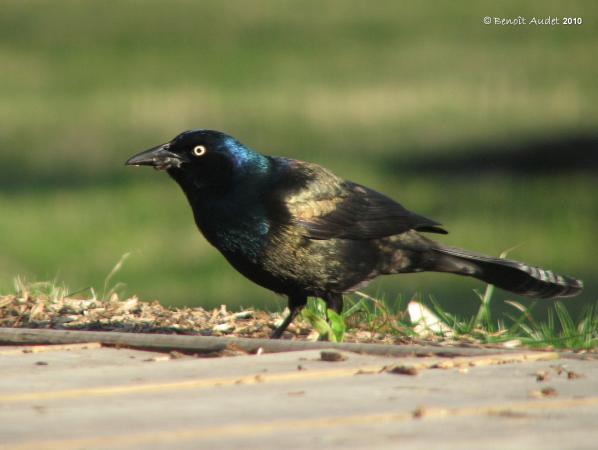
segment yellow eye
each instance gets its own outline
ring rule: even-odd
[[[207,149],[202,145],[197,145],[199,146],[195,146],[192,151],[193,155],[200,157],[204,155],[207,151]]]

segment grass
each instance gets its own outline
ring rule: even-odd
[[[447,312],[438,302],[432,300],[433,308],[428,319],[437,320],[441,323],[440,327],[421,326],[419,322],[411,320],[405,302],[399,300],[393,303],[373,298],[365,294],[357,293],[358,299],[349,299],[344,310],[340,315],[329,309],[321,299],[311,299],[302,314],[324,340],[342,342],[345,331],[356,328],[373,333],[391,334],[409,337],[423,337],[455,343],[503,345],[509,347],[524,346],[541,349],[592,350],[598,348],[598,308],[594,305],[588,307],[574,319],[564,303],[557,302],[549,309],[546,321],[540,321],[534,318],[533,309],[513,302],[512,306],[516,309],[517,313],[499,317],[491,316],[489,305],[492,300],[493,286],[489,285],[481,298],[478,314],[469,318],[463,318]]]
[[[585,279],[587,292],[567,305],[575,315],[598,298],[593,231],[598,209],[596,168],[566,172],[557,166],[545,173],[496,172],[484,158],[495,144],[506,154],[518,151],[516,145],[595,133],[598,116],[597,60],[591,57],[598,40],[598,7],[587,1],[567,2],[566,14],[584,17],[584,26],[547,28],[486,27],[480,22],[483,16],[558,15],[565,12],[559,2],[530,1],[472,2],[439,1],[433,8],[415,3],[377,2],[375,9],[358,1],[304,2],[299,9],[286,0],[174,2],[123,0],[116,5],[73,1],[7,0],[0,18],[0,97],[0,292],[9,292],[16,272],[30,279],[60,279],[76,290],[101,284],[119,254],[132,255],[113,281],[127,280],[126,292],[173,305],[280,307],[285,301],[241,278],[198,234],[182,194],[163,174],[125,168],[122,163],[131,154],[165,140],[185,129],[200,127],[223,129],[263,152],[316,161],[342,175],[390,195],[417,212],[443,222],[452,234],[442,241],[495,255],[501,249],[522,243],[513,257]],[[427,275],[386,277],[375,282],[369,292],[385,292],[389,298],[416,294],[437,298],[445,311],[468,318],[478,312],[468,296],[480,283],[451,276]],[[448,155],[454,159],[483,158],[475,174],[450,170],[433,174],[412,168],[411,161],[433,162]],[[497,291],[490,308],[494,316],[506,313],[504,299],[530,306],[525,300]],[[548,316],[540,304],[534,310],[538,320]]]

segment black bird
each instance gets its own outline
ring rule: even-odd
[[[440,244],[423,236],[421,232],[447,234],[439,223],[409,211],[388,197],[361,185],[340,178],[319,165],[287,158],[266,156],[247,147],[229,135],[216,131],[199,129],[184,132],[172,140],[131,157],[126,165],[147,165],[166,172],[180,185],[192,208],[196,224],[209,242],[218,249],[238,271],[257,284],[288,297],[290,314],[271,336],[278,339],[307,302],[307,296],[321,297],[332,310],[342,311],[342,295],[360,288],[379,275],[431,271],[471,276],[509,291],[526,296],[545,298],[574,296],[582,291],[582,281],[511,260],[496,258]]]

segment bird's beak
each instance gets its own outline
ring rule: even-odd
[[[172,168],[178,168],[182,165],[183,161],[179,155],[170,151],[170,143],[166,143],[152,148],[135,155],[128,159],[125,164],[135,166],[140,166],[144,165],[151,166],[158,170],[166,170]]]

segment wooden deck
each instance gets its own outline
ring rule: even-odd
[[[554,353],[530,352],[486,353],[448,357],[437,356],[438,348],[431,348],[428,356],[381,356],[341,352],[344,361],[323,361],[320,349],[242,356],[205,358],[180,354],[109,347],[95,342],[86,343],[0,347],[0,449],[121,449],[252,448],[261,449],[344,448],[468,448],[533,449],[596,448],[598,434],[598,360],[565,359]]]

